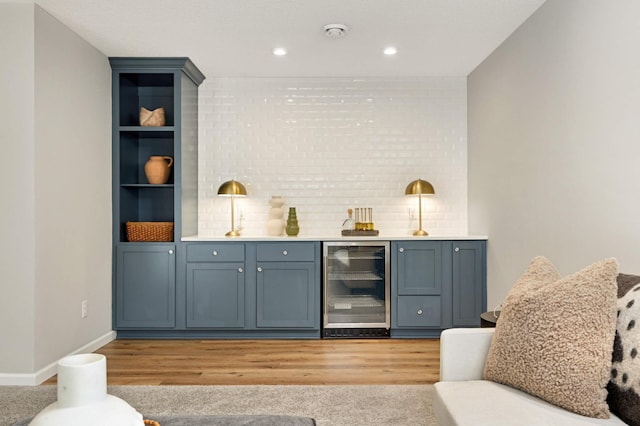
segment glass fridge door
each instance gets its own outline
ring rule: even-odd
[[[389,264],[388,258],[389,242],[357,242],[339,243],[327,242],[324,247],[325,267],[324,294],[324,314],[323,322],[325,328],[389,328],[390,324],[389,307],[389,278],[388,274]]]

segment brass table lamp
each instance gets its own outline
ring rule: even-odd
[[[223,183],[219,188],[217,193],[219,196],[230,197],[231,199],[231,230],[224,235],[227,237],[236,237],[241,236],[239,232],[235,230],[234,211],[235,208],[234,203],[234,197],[243,197],[247,195],[246,188],[241,183],[234,180],[232,180]]]
[[[435,194],[435,191],[432,185],[428,182],[419,178],[418,180],[413,181],[407,186],[405,191],[405,195],[417,195],[419,199],[419,229],[414,232],[413,235],[418,236],[426,236],[428,235],[427,231],[423,230],[422,225],[422,194]]]

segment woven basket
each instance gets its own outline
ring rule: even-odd
[[[126,232],[128,241],[133,242],[168,242],[173,241],[174,222],[126,222]]]

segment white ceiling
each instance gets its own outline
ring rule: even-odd
[[[401,76],[466,76],[539,7],[546,0],[35,0],[35,2],[108,56],[189,56],[206,76]],[[323,26],[331,23],[346,24],[350,29],[346,36],[338,39],[330,39],[323,34]],[[382,49],[389,45],[396,45],[399,53],[393,57],[383,56]],[[275,57],[271,52],[275,46],[287,47],[289,54],[283,57]]]

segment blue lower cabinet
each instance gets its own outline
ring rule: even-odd
[[[319,308],[320,304],[318,278],[319,273],[314,262],[259,262],[257,269],[257,328],[318,328],[320,319]]]
[[[441,241],[426,241],[422,242],[404,241],[393,245],[396,261],[395,274],[397,278],[397,295],[438,295],[442,294],[443,276],[443,245]]]
[[[307,337],[320,337],[320,242],[217,242],[212,243],[187,243],[186,248],[186,278],[185,305],[186,331],[200,336],[237,338],[282,337],[300,338]]]
[[[163,328],[163,329],[175,327],[176,254],[176,246],[167,244],[141,244],[122,244],[116,246],[115,313],[115,329],[129,328],[144,329]]]
[[[322,284],[321,241],[281,241],[248,242],[236,241],[173,243],[118,243],[115,248],[114,283],[114,327],[120,337],[193,338],[319,338],[321,330]],[[391,337],[407,338],[436,337],[446,328],[480,326],[480,313],[486,311],[486,240],[421,240],[391,241],[390,272],[391,282]]]
[[[452,261],[453,265],[452,272],[452,327],[465,327],[480,326],[480,316],[486,309],[486,253],[484,241],[455,241],[452,246]]]
[[[391,298],[392,302],[391,337],[438,337],[443,329],[454,327],[475,327],[480,325],[480,315],[486,308],[486,240],[419,241],[393,241],[391,247]]]
[[[245,282],[244,263],[189,263],[187,267],[186,292],[186,327],[223,328],[243,328],[245,324]]]

